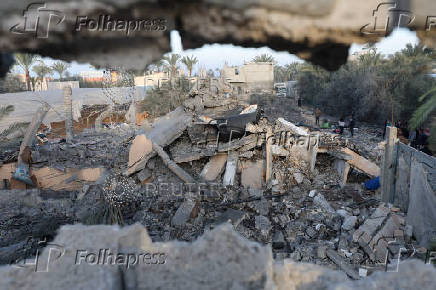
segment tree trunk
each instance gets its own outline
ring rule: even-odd
[[[66,140],[67,142],[71,142],[73,138],[74,133],[73,131],[73,127],[72,106],[72,91],[71,87],[67,86],[63,88],[64,107],[65,113],[65,120],[66,136]]]
[[[26,80],[27,90],[29,91],[31,90],[30,81],[30,76],[29,71],[27,68],[25,71],[25,76]]]

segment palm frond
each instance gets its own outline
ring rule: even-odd
[[[436,92],[436,87],[434,88],[433,88],[426,92],[426,93],[419,97],[418,101],[421,102],[429,95],[435,92]]]
[[[10,113],[14,111],[14,106],[12,105],[8,105],[6,106],[1,106],[0,109],[0,120],[9,115]]]
[[[433,97],[429,99],[418,107],[413,114],[411,119],[410,120],[410,130],[414,130],[424,123],[428,118],[432,112],[436,109],[436,95],[433,95]]]
[[[5,138],[9,136],[11,134],[19,130],[24,129],[28,127],[30,123],[28,122],[17,122],[19,123],[14,123],[12,124],[6,129],[4,131],[0,132],[0,137]]]

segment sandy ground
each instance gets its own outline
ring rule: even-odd
[[[10,115],[2,120],[0,124],[0,132],[14,122],[30,122],[34,114],[40,106],[42,101],[48,102],[52,107],[44,120],[45,125],[51,122],[64,120],[63,103],[62,90],[49,90],[51,91],[31,92],[25,92],[0,94],[0,106],[7,105],[15,105],[15,110]],[[125,96],[132,94],[138,99],[144,96],[143,88],[139,87],[134,88],[113,88],[109,89],[93,88],[81,88],[72,90],[72,96],[73,102],[80,102],[84,105],[97,104],[103,104],[108,102],[108,95]]]

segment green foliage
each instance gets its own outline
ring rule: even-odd
[[[11,124],[8,128],[2,131],[0,131],[0,140],[7,138],[9,135],[19,130],[25,129],[30,124],[27,122],[18,122],[20,123],[15,123]],[[8,105],[4,106],[0,106],[0,119],[1,120],[6,117],[11,113],[12,113],[15,109],[13,105]]]
[[[0,79],[0,93],[10,93],[24,91],[26,90],[26,86],[21,80],[18,76],[15,76],[11,74],[7,74],[5,78],[4,79]]]
[[[252,61],[255,62],[270,62],[274,63],[276,62],[272,55],[264,54],[260,54],[262,55],[259,55],[255,57],[254,57]]]
[[[15,109],[13,105],[8,105],[4,106],[1,106],[0,109],[0,120],[1,120],[5,117],[9,115],[10,113],[14,111],[14,109]]]
[[[51,75],[52,73],[52,69],[43,63],[41,61],[41,64],[35,65],[32,68],[32,69],[36,74],[39,80],[43,80],[47,75]]]
[[[402,119],[407,121],[419,104],[419,97],[431,88],[436,85],[435,80],[428,75],[431,61],[434,56],[433,52],[420,45],[414,46],[408,45],[404,50],[386,58],[377,53],[375,49],[368,48],[368,53],[362,55],[356,60],[350,61],[335,72],[329,72],[309,64],[300,65],[297,75],[298,81],[298,91],[306,104],[320,107],[323,112],[338,117],[353,114],[357,120],[382,124],[386,119],[391,120],[393,114],[394,120]],[[421,110],[420,114],[424,113],[428,115],[428,111]]]
[[[190,77],[192,76],[192,72],[194,65],[198,63],[198,59],[197,58],[193,56],[189,57],[190,56],[184,56],[181,60],[182,63],[187,67],[188,71],[188,76]]]
[[[180,55],[176,54],[172,54],[165,56],[162,58],[164,62],[164,66],[170,73],[170,77],[171,79],[175,77],[176,76],[176,72],[178,68],[178,64],[180,57]]]
[[[183,104],[187,97],[187,94],[192,86],[189,81],[185,78],[179,78],[174,83],[172,89],[170,83],[164,83],[161,88],[155,88],[147,92],[145,99],[140,102],[139,111],[147,111],[153,118],[158,117],[164,115],[173,110],[179,106]]]
[[[30,76],[29,74],[30,68],[35,62],[40,61],[39,57],[35,55],[23,53],[17,53],[14,55],[15,59],[18,66],[22,68],[25,74],[26,80],[27,90],[30,90],[31,86],[30,85]]]
[[[59,77],[60,81],[61,80],[64,73],[70,66],[70,65],[66,63],[61,61],[56,61],[51,67],[52,70],[58,73]]]

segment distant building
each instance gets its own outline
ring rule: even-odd
[[[86,82],[102,82],[103,80],[103,72],[99,71],[81,71],[80,74],[81,79]]]
[[[272,91],[274,83],[274,64],[269,62],[263,62],[259,63],[253,62],[249,62],[240,67],[236,66],[230,66],[224,65],[224,66],[221,72],[222,77],[228,82],[229,82],[233,89],[233,92],[239,94],[264,90]]]
[[[368,54],[373,50],[370,49],[362,49],[362,50],[354,52],[354,53],[348,56],[348,60],[351,61],[355,61],[359,60],[361,56]]]
[[[71,87],[72,89],[77,88],[79,88],[79,81],[52,81],[47,83],[47,90],[60,90],[67,86]]]
[[[150,87],[158,87],[160,88],[164,82],[168,82],[169,80],[169,73],[167,72],[148,72],[151,74],[147,74],[144,76],[138,76],[134,78],[135,87],[136,86],[142,86],[147,88]]]

